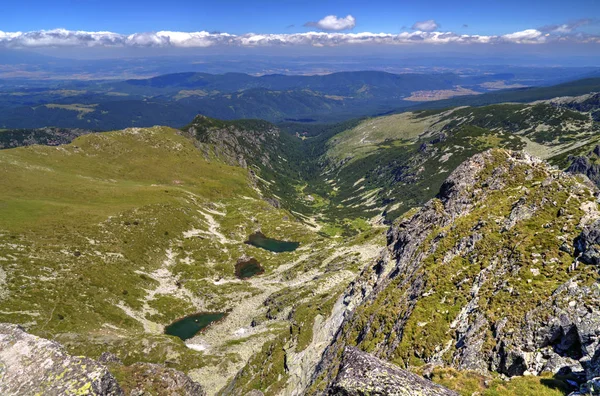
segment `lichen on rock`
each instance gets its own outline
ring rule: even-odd
[[[2,323],[0,327],[0,395],[32,395],[36,394],[51,395],[90,395],[119,396],[124,394],[121,388],[113,376],[106,367],[89,358],[68,355],[60,344],[27,333],[18,325]]]
[[[364,352],[352,347],[347,347],[344,351],[341,367],[335,380],[327,391],[328,395],[349,396],[383,395],[396,396],[458,396],[458,393],[445,388],[408,371],[404,370]]]

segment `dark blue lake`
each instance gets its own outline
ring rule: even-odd
[[[193,337],[212,323],[221,320],[227,313],[198,313],[178,320],[165,328],[165,334],[176,336],[183,340],[186,340]]]
[[[299,247],[300,243],[298,242],[282,241],[266,237],[265,235],[260,232],[256,232],[250,235],[248,241],[244,242],[247,244],[264,249],[269,251],[278,253],[281,252],[290,252],[295,250]]]

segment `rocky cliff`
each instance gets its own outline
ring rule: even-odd
[[[411,212],[399,220],[388,232],[388,247],[377,262],[366,269],[348,288],[344,297],[347,313],[343,323],[313,376],[312,392],[319,393],[339,374],[342,351],[348,346],[354,346],[405,368],[430,367],[446,367],[487,375],[515,376],[549,374],[569,374],[572,386],[591,381],[600,375],[600,286],[597,267],[599,232],[597,190],[586,178],[570,176],[527,154],[502,150],[491,150],[473,157],[458,167],[444,183],[438,195],[419,210]]]
[[[183,128],[184,132],[196,139],[201,149],[208,155],[213,155],[230,165],[235,165],[246,167],[251,164],[255,164],[273,168],[273,162],[277,161],[277,150],[280,145],[280,130],[268,122],[259,120],[248,120],[224,121],[210,118],[199,114],[189,125]]]
[[[572,156],[569,157],[570,164],[566,171],[575,174],[584,174],[597,185],[600,186],[600,166],[598,163],[600,159],[600,145],[596,145],[591,152],[586,155]]]

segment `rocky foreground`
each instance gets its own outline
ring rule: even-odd
[[[404,370],[353,347],[347,347],[344,352],[341,366],[336,378],[328,390],[328,395],[353,396],[367,395],[430,396],[458,396],[458,394],[408,371]]]
[[[68,355],[60,344],[27,333],[20,326],[11,324],[0,324],[0,395],[66,395],[139,396],[148,394],[165,395],[204,396],[205,392],[200,385],[192,381],[184,374],[157,364],[139,363],[126,367],[113,355],[105,352],[98,361],[87,358]],[[374,357],[355,348],[350,347],[345,350],[343,365],[336,379],[328,390],[329,395],[395,395],[452,396],[457,394],[416,375]],[[110,370],[118,372],[122,370],[133,371],[136,381],[133,385],[130,378],[122,387]],[[263,395],[259,390],[250,394]]]
[[[104,354],[98,361],[84,357],[69,355],[59,343],[41,338],[27,333],[18,325],[2,323],[0,327],[0,395],[92,395],[113,396],[150,394],[203,396],[205,393],[200,385],[190,380],[185,374],[156,364],[138,363],[128,367],[123,366],[119,360],[109,354]],[[112,372],[118,373],[125,371],[134,372],[135,383],[119,384]]]

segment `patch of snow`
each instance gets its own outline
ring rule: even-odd
[[[240,328],[234,331],[234,335],[239,337],[247,333],[247,329],[245,328]]]
[[[186,347],[193,350],[202,352],[208,349],[208,346],[201,344],[185,343]]]

